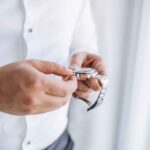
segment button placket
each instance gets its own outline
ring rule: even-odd
[[[33,41],[34,36],[33,33],[33,29],[34,15],[34,11],[31,9],[33,9],[32,6],[32,1],[28,0],[23,0],[24,7],[25,13],[24,29],[23,35],[26,45],[27,50],[25,51],[27,51],[26,55],[26,59],[31,58],[31,56],[33,57],[35,52],[32,50],[34,50],[34,46],[32,41]]]
[[[31,8],[30,5],[31,1],[27,0],[23,0],[24,10],[25,15],[24,26],[23,36],[26,44],[27,52],[27,56],[25,57],[28,57],[28,54],[31,49],[32,49],[31,47],[30,40],[32,31],[33,33],[33,28],[32,15],[30,9]],[[26,123],[26,134],[24,140],[22,144],[22,148],[24,149],[28,149],[30,145],[31,146],[32,144],[32,139],[29,137],[31,137],[30,134],[31,133],[30,128],[26,119],[25,117]]]

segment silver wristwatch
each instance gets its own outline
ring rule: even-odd
[[[102,75],[98,74],[98,73],[95,69],[89,68],[72,68],[73,72],[73,75],[77,77],[78,80],[83,80],[87,79],[92,78],[98,79],[99,84],[101,85],[101,89],[96,100],[96,101],[93,102],[93,103],[89,100],[85,98],[81,97],[74,93],[73,96],[78,99],[80,99],[87,103],[89,106],[90,107],[86,110],[88,111],[94,108],[95,108],[95,106],[101,105],[104,101],[104,97],[106,93],[108,86],[109,82],[107,76]]]

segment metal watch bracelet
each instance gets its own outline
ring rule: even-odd
[[[89,107],[87,110],[88,111],[92,110],[94,108],[99,105],[100,105],[104,102],[104,98],[106,94],[108,86],[109,83],[108,78],[107,76],[97,74],[95,77],[92,78],[98,79],[99,84],[101,85],[101,89],[96,100],[93,104],[90,102],[91,101],[87,99],[79,96],[75,93],[73,95],[75,98],[80,99],[87,103]]]

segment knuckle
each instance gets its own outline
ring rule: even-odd
[[[38,78],[34,78],[36,79],[33,79],[29,82],[31,82],[31,86],[34,88],[38,88],[40,85]]]
[[[37,88],[40,87],[40,81],[38,77],[38,76],[35,75],[34,77],[30,77],[32,76],[28,77],[28,80],[26,82],[27,87]]]
[[[32,96],[26,96],[24,99],[24,105],[27,106],[27,107],[32,109],[33,108],[37,105],[36,103],[36,99]]]

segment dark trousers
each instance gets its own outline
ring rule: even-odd
[[[51,145],[44,150],[73,150],[73,142],[67,130],[65,130],[61,136]]]

